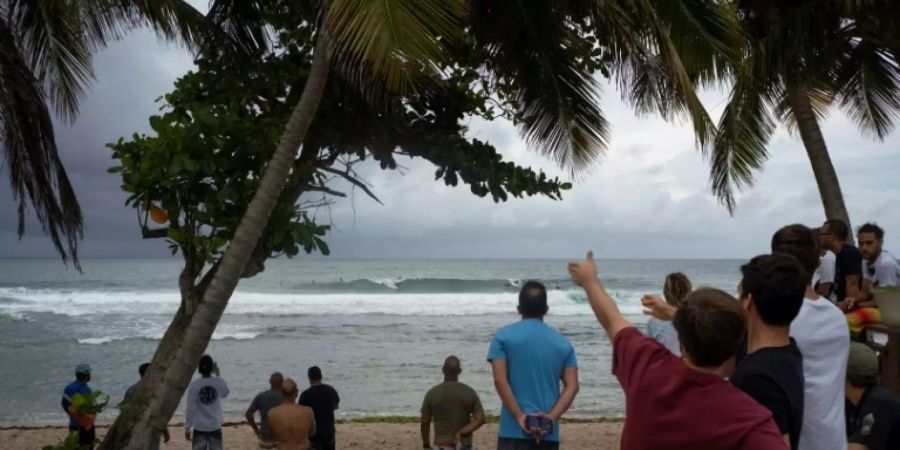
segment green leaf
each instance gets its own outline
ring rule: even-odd
[[[330,255],[330,250],[326,242],[323,240],[315,236],[314,240],[321,254],[326,256]]]

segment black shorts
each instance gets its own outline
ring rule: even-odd
[[[310,450],[335,450],[336,442],[335,436],[333,434],[332,436],[311,438],[310,441]]]
[[[78,428],[79,444],[80,447],[86,447],[89,449],[93,449],[96,438],[95,427],[93,427],[89,430],[80,427]],[[74,429],[69,431],[75,431]]]
[[[543,441],[538,445],[533,440],[513,439],[500,437],[498,440],[497,450],[559,450],[559,442],[547,441]]]

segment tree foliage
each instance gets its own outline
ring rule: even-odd
[[[198,68],[177,80],[174,90],[163,97],[162,112],[149,119],[154,135],[134,135],[110,145],[118,165],[109,170],[121,174],[123,189],[130,194],[126,203],[137,210],[144,237],[166,237],[173,251],[185,252],[194,279],[204,266],[216,263],[250,200],[305,81],[311,59],[313,27],[305,24],[291,26],[292,21],[273,18],[280,42],[275,50],[264,57],[252,72],[239,71],[226,59],[210,54],[197,60]],[[329,253],[324,238],[330,226],[316,222],[313,211],[329,202],[309,200],[309,193],[321,193],[329,200],[347,195],[333,188],[338,178],[375,196],[353,167],[361,161],[373,159],[385,170],[398,169],[398,157],[424,158],[436,166],[435,178],[450,186],[466,183],[473,194],[502,202],[512,197],[541,195],[556,199],[571,185],[503,160],[493,145],[466,137],[462,119],[471,116],[493,117],[488,93],[475,89],[479,75],[476,67],[455,68],[439,83],[424,84],[416,95],[387,107],[376,107],[350,82],[332,79],[287,185],[268,225],[259,249],[260,259],[284,254],[295,257],[300,251]],[[147,216],[152,205],[164,209],[169,220],[164,229],[154,229]]]

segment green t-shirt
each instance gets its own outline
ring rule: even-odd
[[[483,410],[480,400],[476,392],[469,386],[460,382],[451,381],[442,383],[429,390],[424,399],[421,410],[423,414],[430,414],[434,425],[434,444],[448,444],[452,442],[455,433],[470,422],[473,414]],[[464,445],[471,445],[472,439],[471,435],[462,435],[461,440]]]

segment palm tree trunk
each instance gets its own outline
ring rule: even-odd
[[[233,292],[236,287],[269,219],[287,179],[298,150],[304,140],[324,92],[330,67],[330,50],[326,34],[320,31],[311,68],[302,94],[286,125],[285,130],[261,180],[260,184],[223,256],[219,266],[194,313],[180,346],[176,348],[169,367],[155,386],[154,394],[135,422],[129,439],[114,447],[110,446],[104,447],[128,450],[143,450],[151,447],[151,443],[160,436],[153,428],[153,423],[160,417],[171,418],[197,366],[197,362],[204,352]]]
[[[788,87],[788,98],[795,117],[800,135],[809,158],[815,176],[827,219],[838,219],[844,221],[850,228],[851,224],[836,172],[833,165],[825,142],[806,90],[801,84]]]

